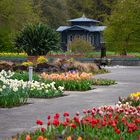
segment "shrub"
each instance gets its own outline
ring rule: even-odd
[[[32,24],[25,26],[25,27],[19,34],[16,39],[15,42],[15,44],[16,48],[26,52],[27,54],[32,56],[45,55],[50,51],[59,49],[58,45],[59,39],[59,37],[57,33],[52,29],[46,25],[39,23],[41,24],[31,25]]]
[[[93,51],[94,47],[88,42],[84,40],[78,38],[77,37],[74,41],[69,44],[69,49],[71,52],[78,53],[87,53]]]
[[[77,61],[76,61],[72,59],[56,59],[53,63],[59,67],[60,67],[61,70],[62,68],[66,70],[65,71],[73,70],[77,70],[79,72],[84,72],[95,73],[99,71],[99,70],[98,66],[94,63],[84,63]]]

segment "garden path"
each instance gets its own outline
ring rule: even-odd
[[[125,97],[129,95],[129,93],[133,92],[140,91],[140,67],[116,67],[112,68],[108,68],[111,72],[111,73],[100,75],[94,76],[97,78],[104,78],[113,79],[117,81],[118,83],[119,84],[107,87],[104,86],[102,87],[99,86],[95,87],[96,89],[90,91],[84,92],[66,92],[64,93],[69,95],[60,98],[50,99],[30,99],[29,102],[30,104],[19,107],[17,107],[10,109],[0,109],[0,140],[8,140],[3,137],[15,135],[17,132],[21,132],[25,130],[30,130],[28,129],[34,128],[36,119],[41,119],[45,121],[48,114],[52,114],[57,112],[62,113],[65,111],[69,111],[72,114],[85,108],[86,109],[91,108],[94,106],[109,105],[113,105],[118,101],[118,97],[121,96]]]

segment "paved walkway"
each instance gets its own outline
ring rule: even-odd
[[[77,111],[83,110],[84,108],[86,109],[91,108],[94,106],[109,105],[113,105],[118,101],[118,97],[121,96],[125,97],[129,95],[129,93],[133,92],[140,91],[140,67],[123,67],[119,68],[115,67],[116,68],[110,68],[108,69],[112,72],[111,73],[95,76],[98,78],[104,78],[113,79],[117,81],[118,83],[119,84],[107,87],[95,87],[96,89],[90,91],[84,92],[66,92],[64,93],[69,95],[60,98],[50,99],[32,99],[28,102],[32,104],[30,104],[10,109],[0,109],[0,140],[2,139],[7,140],[3,137],[15,135],[18,132],[22,132],[22,131],[30,129],[36,126],[35,123],[36,119],[42,119],[45,121],[48,114],[52,114],[56,112],[64,113],[62,112],[67,111],[68,111],[72,114],[73,114]]]

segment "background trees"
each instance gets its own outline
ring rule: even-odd
[[[110,51],[111,49],[114,50],[119,51],[123,54],[126,54],[128,50],[129,51],[138,51],[140,52],[139,46],[140,44],[140,1],[138,0],[121,0],[121,3],[119,0],[117,3],[114,7],[113,11],[107,21],[107,25],[108,27],[105,32],[105,35],[106,41],[108,44]]]
[[[30,23],[35,23],[39,21],[39,17],[37,13],[34,11],[32,3],[30,0],[1,0],[0,3],[0,50],[3,51],[13,51],[13,47],[12,40],[16,32],[17,31],[22,28],[25,24]]]
[[[68,24],[66,19],[76,18],[82,16],[83,12],[87,17],[96,19],[101,21],[107,25],[108,27],[105,33],[106,43],[107,41],[110,50],[118,50],[118,47],[121,52],[126,52],[126,47],[128,51],[140,51],[139,45],[140,45],[139,37],[140,35],[140,29],[139,25],[140,21],[140,1],[138,0],[81,0],[0,0],[0,51],[13,51],[13,45],[12,41],[16,34],[28,23],[35,23],[42,22],[46,24],[55,29],[59,27],[60,25],[64,25]]]

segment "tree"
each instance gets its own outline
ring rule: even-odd
[[[37,13],[36,14],[33,8],[32,1],[30,0],[0,0],[0,34],[1,38],[0,41],[1,51],[9,51],[13,50],[12,39],[17,31],[25,25],[25,24],[30,23],[34,23],[39,21],[39,17]]]
[[[54,51],[59,49],[61,47],[58,47],[59,39],[59,37],[57,33],[52,29],[48,26],[40,23],[41,24],[37,24],[33,25],[32,24],[25,26],[18,36],[17,37],[15,41],[15,45],[18,50],[20,50],[24,51],[30,56],[46,55],[49,51]]]
[[[67,24],[66,20],[68,19],[68,13],[67,9],[66,0],[42,0],[44,1],[40,0],[32,0],[34,1],[34,5],[37,6],[38,4],[39,8],[40,10],[41,8],[41,21],[45,23],[46,23],[53,28],[55,28],[55,29],[62,25],[63,25]]]
[[[136,49],[140,51],[139,47],[140,43],[140,39],[139,41],[140,35],[140,4],[139,0],[118,0],[118,1],[111,15],[107,21],[107,26],[108,26],[105,32],[105,37],[106,41],[110,47],[117,51],[119,51],[123,54],[126,54],[128,50],[129,51],[134,51],[134,49]]]
[[[71,18],[80,17],[83,13],[88,17],[95,19],[97,19],[101,21],[105,21],[104,20],[107,16],[108,14],[109,16],[112,10],[112,5],[114,5],[117,0],[75,0],[77,1],[73,0],[66,0],[67,2],[68,12]]]
[[[74,1],[76,0],[66,0],[68,8],[68,12],[71,18],[74,18],[82,16],[84,14],[86,14],[86,16],[91,17],[95,16],[94,15],[95,6],[95,2],[92,0],[81,0],[83,1],[79,0]]]

